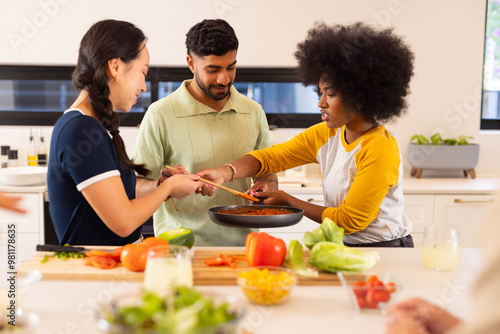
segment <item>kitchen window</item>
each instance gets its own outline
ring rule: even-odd
[[[67,109],[76,98],[78,94],[72,86],[71,77],[74,68],[61,66],[0,66],[0,125],[53,125],[65,109]],[[318,106],[318,96],[313,87],[304,87],[300,82],[293,68],[238,68],[236,81],[234,85],[241,93],[253,99],[262,105],[270,125],[285,128],[302,128],[310,126],[321,121]],[[178,88],[183,80],[192,78],[192,73],[186,68],[151,67],[146,82],[149,91],[141,95],[137,103],[129,113],[119,113],[122,126],[139,126],[146,110],[151,103],[170,94]]]
[[[488,0],[487,6],[485,32],[485,48],[484,52],[483,73],[482,105],[481,114],[481,129],[500,129],[500,2],[496,0]]]

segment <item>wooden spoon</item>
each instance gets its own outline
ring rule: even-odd
[[[257,202],[261,201],[259,199],[255,197],[239,191],[232,189],[202,178],[200,176],[200,181],[220,189],[224,190],[233,194],[251,201]],[[168,168],[173,169],[176,169],[172,167],[167,165],[164,167]]]

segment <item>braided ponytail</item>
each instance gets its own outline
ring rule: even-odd
[[[95,116],[99,121],[110,133],[120,161],[126,167],[146,177],[150,172],[144,164],[136,164],[128,157],[123,140],[119,134],[120,121],[117,113],[113,111],[112,104],[109,99],[110,91],[108,84],[109,79],[106,72],[108,59],[120,58],[126,63],[137,58],[141,50],[141,46],[146,40],[144,33],[138,28],[129,22],[110,20],[104,20],[93,25],[81,40],[77,65],[73,74],[73,86],[79,90],[85,89],[88,94],[90,103],[93,109]]]

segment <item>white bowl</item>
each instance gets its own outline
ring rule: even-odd
[[[14,167],[4,168],[0,169],[0,182],[6,185],[17,186],[26,186],[41,185],[46,184],[47,174],[47,167],[34,167],[27,166],[25,167]]]

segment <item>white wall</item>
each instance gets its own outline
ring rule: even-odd
[[[419,0],[362,0],[349,2],[340,0],[285,1],[281,0],[253,0],[125,1],[28,0],[4,3],[0,12],[0,64],[33,64],[74,65],[80,38],[92,23],[103,18],[126,19],[139,25],[148,36],[152,65],[184,66],[185,53],[184,38],[189,27],[204,18],[221,17],[229,21],[235,29],[240,41],[238,65],[246,67],[257,66],[295,66],[293,54],[297,43],[303,40],[307,31],[315,21],[322,20],[328,23],[347,23],[360,20],[384,26],[393,26],[412,46],[416,55],[416,74],[413,81],[408,115],[395,124],[387,125],[398,137],[405,158],[409,139],[416,133],[429,136],[438,131],[445,137],[456,137],[463,134],[475,137],[473,142],[481,144],[480,161],[476,170],[478,174],[493,174],[500,169],[500,156],[497,154],[500,132],[479,132],[481,84],[486,1],[456,0]],[[0,143],[7,143],[25,135],[26,128],[0,127]],[[136,130],[131,128],[124,133],[130,150],[135,138]],[[404,171],[409,174],[409,163]]]

